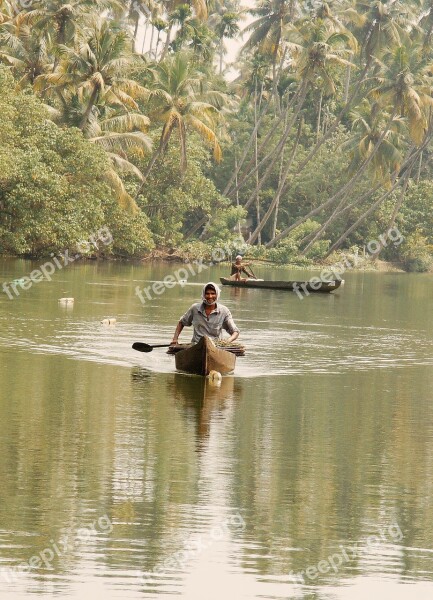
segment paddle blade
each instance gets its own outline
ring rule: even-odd
[[[139,342],[135,342],[132,346],[133,349],[142,352],[147,352],[145,353],[152,352],[153,348],[153,346],[143,343]]]

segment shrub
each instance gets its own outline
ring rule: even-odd
[[[410,272],[427,272],[433,267],[433,256],[427,243],[427,239],[417,230],[415,233],[410,235],[405,238],[405,243],[401,248],[401,257],[404,268]]]

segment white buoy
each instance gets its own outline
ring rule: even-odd
[[[58,301],[59,303],[64,304],[70,304],[74,303],[74,298],[60,298]]]
[[[209,379],[210,383],[217,386],[221,385],[222,377],[221,373],[215,370],[211,370],[208,375],[207,378]]]
[[[111,318],[107,319],[103,319],[101,322],[104,326],[115,325],[117,321],[116,320],[115,318]]]

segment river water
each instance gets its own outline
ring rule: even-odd
[[[298,298],[293,292],[223,289],[222,300],[231,310],[247,349],[246,357],[238,358],[234,377],[225,377],[220,388],[196,377],[176,373],[173,360],[162,347],[146,355],[131,350],[131,342],[169,343],[179,316],[200,296],[201,284],[227,274],[221,266],[212,267],[142,304],[134,292],[172,273],[182,266],[87,262],[73,264],[55,272],[51,281],[38,281],[11,299],[0,289],[0,587],[2,600],[17,600],[30,597],[107,598],[264,599],[356,600],[361,598],[431,600],[433,588],[433,275],[345,273],[345,285],[333,294]],[[22,260],[0,260],[0,282],[26,277],[39,264]],[[315,273],[254,267],[258,277],[301,280]],[[74,304],[58,304],[63,297],[74,297]],[[101,324],[107,318],[116,318],[114,327]],[[183,330],[181,341],[190,340],[190,330]]]

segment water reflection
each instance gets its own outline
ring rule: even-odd
[[[208,378],[189,375],[178,373],[164,375],[165,387],[165,396],[173,401],[174,407],[179,409],[188,423],[194,423],[197,437],[198,448],[202,448],[202,444],[209,437],[212,420],[222,419],[227,408],[233,408],[233,403],[242,396],[242,380],[231,376],[223,377],[220,382],[214,382]],[[139,384],[144,391],[146,384],[151,385],[155,378],[155,374],[150,370],[137,367],[131,370],[131,379],[135,384]]]
[[[224,377],[220,388],[204,379],[175,373],[173,360],[161,350],[145,355],[131,352],[131,341],[169,341],[181,304],[187,306],[195,299],[195,289],[169,290],[160,303],[137,308],[126,279],[146,279],[143,267],[112,265],[74,269],[61,275],[71,280],[63,289],[35,287],[14,303],[0,302],[0,567],[21,564],[75,528],[85,526],[107,513],[113,520],[113,531],[100,531],[90,544],[77,544],[50,569],[36,568],[24,578],[1,586],[3,600],[21,600],[30,593],[75,598],[168,598],[174,595],[189,600],[229,597],[333,600],[430,598],[433,587],[432,551],[433,525],[432,485],[433,478],[432,313],[426,310],[431,292],[426,278],[381,280],[359,274],[338,298],[298,299],[293,295],[224,291],[249,351],[246,357],[238,360],[234,377]],[[202,553],[164,573],[151,585],[136,576],[165,565],[192,534],[214,542]],[[305,584],[295,585],[289,575],[316,566],[355,543],[361,550],[355,558]],[[245,531],[231,531],[227,539],[212,541],[211,529],[235,513],[243,515]],[[367,552],[366,539],[396,519],[404,538],[395,540],[389,535]],[[56,305],[62,291],[77,298],[73,313],[66,313]],[[107,303],[102,313],[116,315],[119,325],[109,330],[101,326],[101,302]],[[161,265],[150,279],[161,280],[167,271]]]
[[[213,418],[220,418],[228,407],[229,403],[234,402],[241,392],[241,382],[238,380],[235,387],[235,377],[223,377],[219,385],[207,378],[188,376],[181,374],[174,374],[173,379],[168,380],[167,393],[171,395],[182,408],[185,418],[195,420],[199,449],[209,435],[211,426],[211,422]]]

